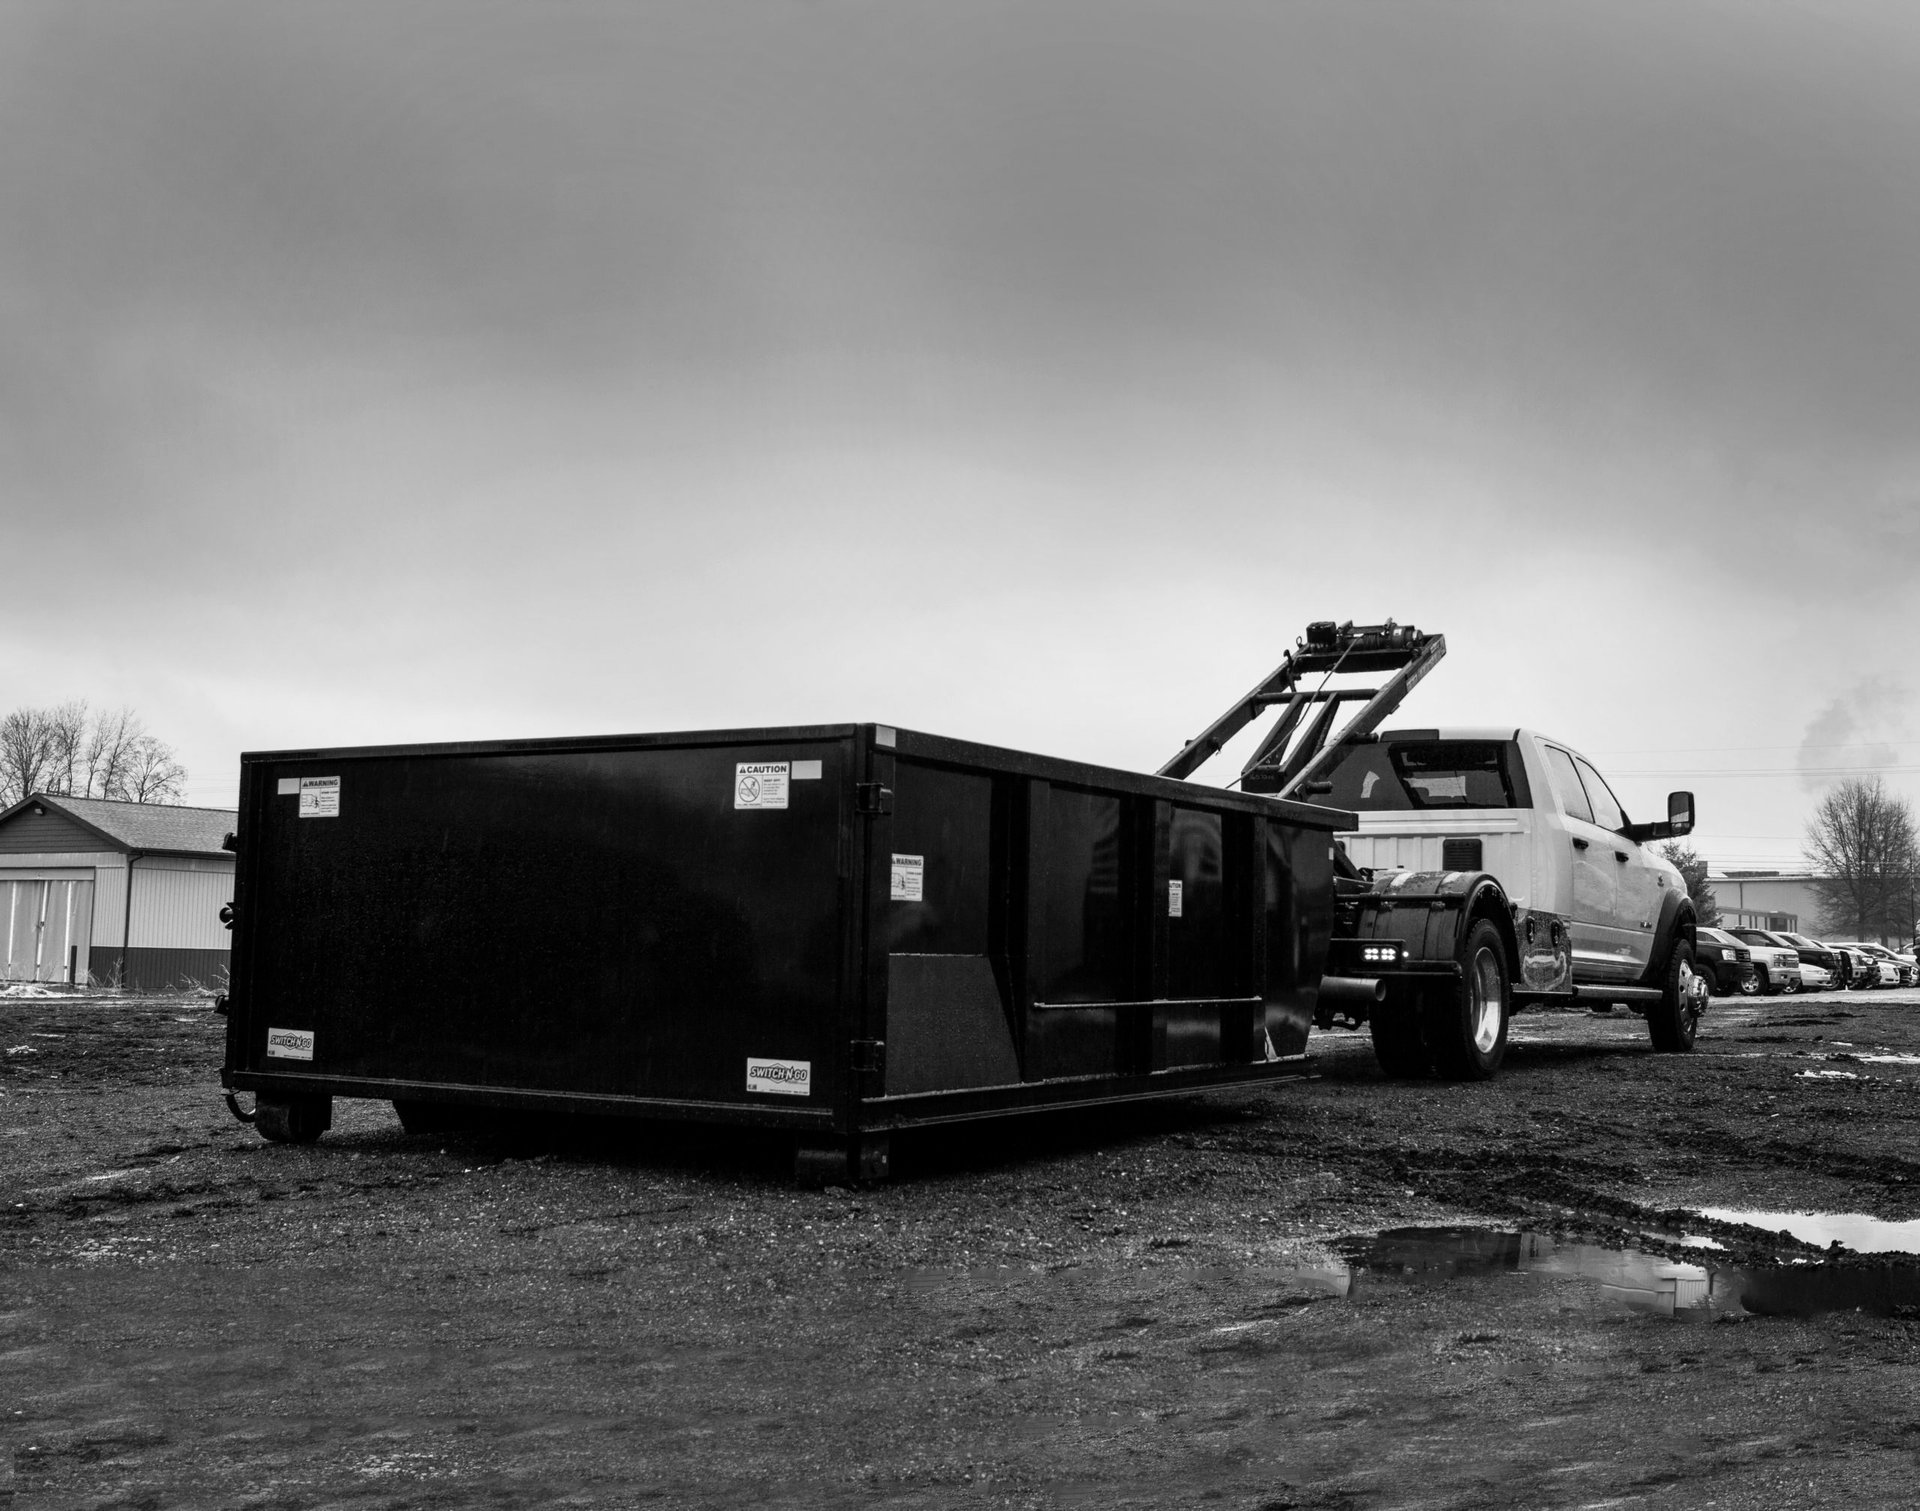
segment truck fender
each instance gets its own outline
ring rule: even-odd
[[[1696,943],[1696,917],[1692,900],[1682,891],[1669,888],[1662,901],[1647,972],[1641,984],[1654,987],[1663,986],[1667,963],[1676,939],[1684,939],[1690,943]]]
[[[1521,963],[1518,937],[1514,917],[1514,908],[1497,879],[1489,873],[1476,873],[1477,883],[1469,894],[1464,910],[1467,922],[1462,931],[1483,916],[1495,924],[1500,934],[1506,956],[1510,992],[1521,980]]]
[[[1470,927],[1482,917],[1492,921],[1500,933],[1507,959],[1510,982],[1520,979],[1519,953],[1512,908],[1501,885],[1490,872],[1402,872],[1360,900],[1359,938],[1402,941],[1410,961],[1447,962],[1454,960]]]

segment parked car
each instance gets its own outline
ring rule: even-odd
[[[1875,962],[1879,969],[1879,984],[1889,986],[1902,986],[1915,984],[1913,968],[1905,964],[1900,957],[1879,944],[1860,941],[1843,942],[1845,948],[1859,952]]]
[[[1715,995],[1749,993],[1754,990],[1755,973],[1750,950],[1745,944],[1726,931],[1712,927],[1697,927],[1696,932],[1695,970],[1704,977]]]
[[[1827,990],[1834,985],[1835,979],[1833,973],[1822,967],[1811,964],[1803,959],[1799,965],[1800,981],[1800,989],[1804,992],[1811,992]]]
[[[1882,975],[1886,963],[1855,947],[1842,944],[1834,946],[1848,962],[1848,988],[1870,990],[1882,985],[1897,985],[1897,972],[1889,972],[1883,982]]]
[[[1778,936],[1795,948],[1803,965],[1817,966],[1829,974],[1835,987],[1845,987],[1851,972],[1850,961],[1846,954],[1838,949],[1795,932],[1782,932]]]
[[[1727,931],[1744,943],[1751,953],[1756,979],[1752,994],[1766,995],[1796,993],[1800,988],[1799,957],[1796,949],[1779,936],[1760,929],[1739,928]]]

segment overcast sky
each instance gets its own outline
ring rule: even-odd
[[[150,3],[0,0],[0,505],[5,519],[0,702],[134,704],[189,765],[193,802],[230,803],[242,749],[870,719],[1133,768],[1156,766],[1273,664],[1312,618],[1396,619],[1447,633],[1451,653],[1397,722],[1530,724],[1593,753],[1637,818],[1656,815],[1670,786],[1699,792],[1702,848],[1716,864],[1790,862],[1822,780],[1871,767],[1920,800],[1920,10],[1907,3],[1066,3]]]

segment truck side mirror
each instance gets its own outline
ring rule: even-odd
[[[1674,838],[1688,835],[1694,826],[1694,794],[1689,791],[1678,791],[1668,794],[1668,826]]]

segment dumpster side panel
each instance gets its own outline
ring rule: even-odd
[[[1120,1069],[1120,1003],[1136,999],[1137,920],[1126,861],[1132,849],[1128,805],[1120,795],[1047,782],[1031,783],[1028,862],[1029,976],[1033,1001],[1027,1024],[1026,1076],[1030,1080],[1113,1074]]]
[[[252,874],[247,1069],[519,1090],[823,1106],[837,1091],[844,1048],[839,998],[844,962],[842,873],[849,851],[850,744],[769,740],[766,744],[314,758],[268,765],[262,816],[247,836]],[[741,795],[742,763],[786,764],[786,788]],[[310,1061],[268,1054],[269,1028],[312,1034]],[[337,777],[332,810],[304,813],[303,780]],[[749,1058],[775,1065],[749,1091]]]
[[[1277,1055],[1304,1054],[1331,935],[1333,870],[1330,833],[1271,822],[1267,826],[1265,870],[1265,942],[1264,1027]]]
[[[900,758],[895,764],[887,921],[886,1094],[1017,1084],[1020,1078],[1011,1004],[1003,994],[1005,877],[996,873],[994,776]]]
[[[1171,1000],[1156,1009],[1154,1069],[1219,1063],[1224,1055],[1223,1008],[1217,1000],[1241,988],[1229,949],[1228,884],[1224,838],[1225,814],[1175,805],[1167,836],[1168,856],[1165,903],[1168,967],[1164,997]]]

